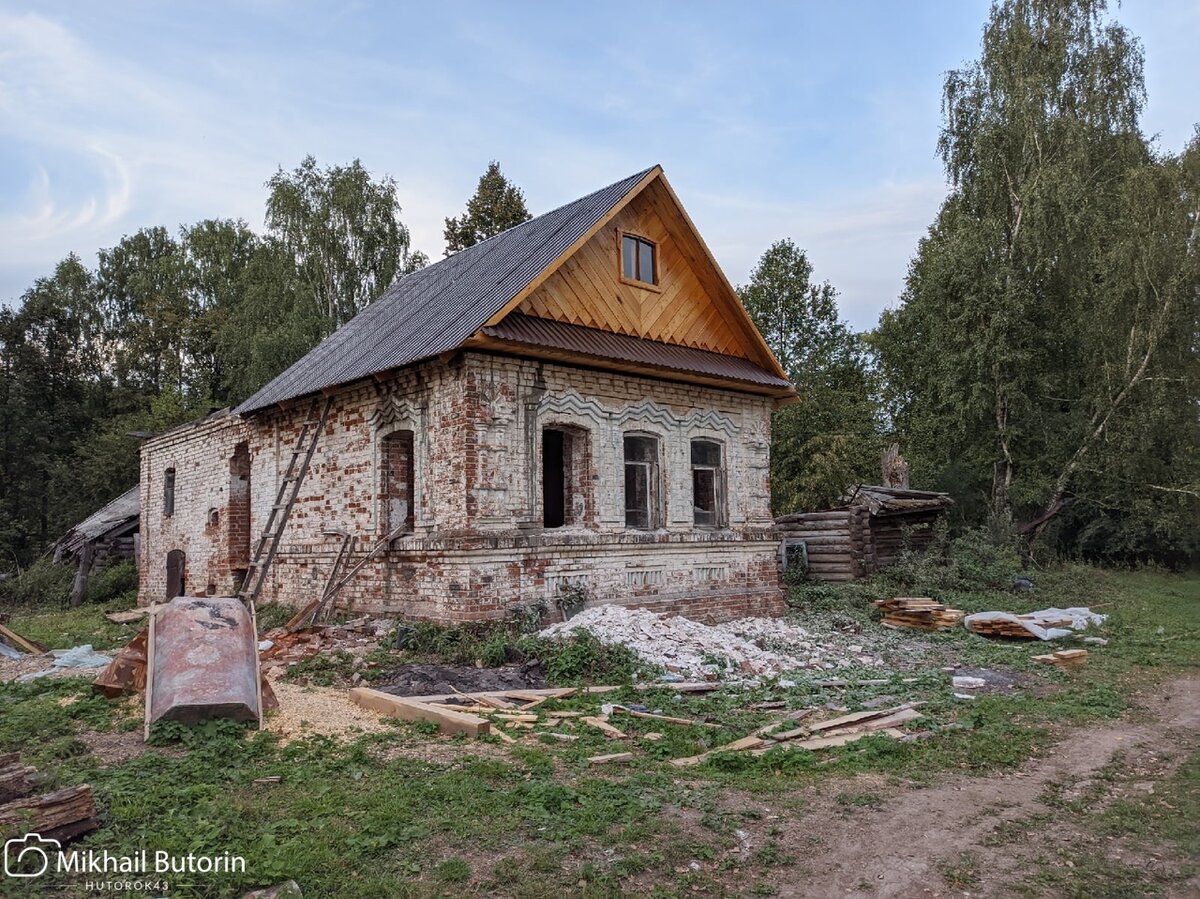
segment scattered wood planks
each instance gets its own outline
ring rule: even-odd
[[[984,619],[974,618],[970,623],[969,627],[972,632],[987,637],[999,637],[1030,640],[1039,639],[1037,635],[1023,626],[1020,620],[1006,619]],[[1041,623],[1029,618],[1032,623],[1040,625]],[[1013,618],[1019,619],[1020,615]]]
[[[863,711],[805,724],[786,731],[771,733],[769,729],[783,725],[784,721],[773,722],[749,736],[698,755],[671,761],[677,767],[687,767],[702,763],[717,752],[747,752],[758,757],[778,747],[805,749],[812,751],[848,744],[874,733],[897,739],[905,735],[900,726],[923,717],[916,709],[922,703],[912,702],[885,709]]]
[[[403,697],[399,697],[370,688],[357,687],[350,690],[350,699],[360,706],[382,714],[407,720],[423,720],[435,723],[442,734],[453,735],[460,733],[475,737],[492,732],[490,721],[478,716],[456,711],[445,706]]]
[[[951,629],[960,625],[965,614],[962,610],[953,609],[928,597],[895,597],[888,599],[875,600],[872,604],[884,612],[882,622],[886,627],[907,628],[931,631]]]
[[[1045,664],[1052,664],[1064,670],[1073,671],[1086,667],[1088,660],[1088,651],[1081,649],[1059,650],[1050,654],[1033,656],[1033,660]]]

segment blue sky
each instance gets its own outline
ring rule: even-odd
[[[807,249],[818,276],[839,288],[844,316],[864,329],[899,295],[909,258],[946,190],[935,150],[943,73],[975,57],[988,3],[974,0],[932,2],[551,4],[542,3],[367,3],[201,2],[8,3],[0,0],[0,299],[9,303],[71,250],[93,263],[96,250],[147,224],[176,225],[209,217],[239,217],[261,229],[266,178],[310,153],[326,164],[360,158],[372,172],[394,176],[415,247],[441,257],[443,217],[459,213],[489,159],[499,159],[536,214],[659,162],[731,279],[741,283],[770,241],[788,236]],[[1200,117],[1194,89],[1200,81],[1200,0],[1128,0],[1115,14],[1144,41],[1149,96],[1144,126],[1167,149],[1181,149]]]

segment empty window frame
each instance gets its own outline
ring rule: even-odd
[[[653,285],[658,284],[657,256],[655,244],[645,238],[623,233],[621,243],[621,256],[622,274],[625,279]]]
[[[170,517],[174,515],[175,506],[176,470],[173,466],[165,470],[164,474],[163,497],[163,517]]]
[[[380,445],[380,469],[381,501],[384,535],[398,531],[412,533],[415,526],[415,489],[414,432],[410,430],[398,430],[383,436]]]
[[[724,475],[721,444],[715,441],[698,439],[691,441],[691,459],[693,491],[694,524],[698,527],[716,528],[724,526]]]
[[[626,435],[624,439],[625,515],[627,528],[653,529],[661,526],[661,478],[659,466],[659,448],[657,438],[643,435]]]
[[[571,436],[560,429],[547,428],[543,430],[542,437],[543,526],[547,528],[557,528],[565,526],[570,520],[570,472],[569,465]]]

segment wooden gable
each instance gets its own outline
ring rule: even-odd
[[[508,311],[749,359],[776,373],[780,369],[687,216],[660,170],[579,246],[567,254],[547,277]],[[654,242],[656,249],[657,284],[651,286],[622,277],[620,246],[625,233]]]

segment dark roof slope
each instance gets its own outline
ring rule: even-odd
[[[667,371],[682,372],[744,382],[748,384],[790,392],[793,388],[789,381],[772,374],[750,360],[685,346],[666,343],[512,312],[496,325],[483,328],[483,334],[509,343],[565,351],[577,357],[633,363]]]
[[[103,537],[113,531],[128,527],[136,527],[140,516],[139,501],[139,487],[136,485],[75,526],[56,543],[54,548],[56,560],[77,554],[86,543]]]
[[[557,209],[527,221],[399,280],[372,304],[234,410],[238,415],[253,412],[278,403],[358,380],[383,371],[403,366],[456,349],[618,204],[654,167],[650,168]]]

